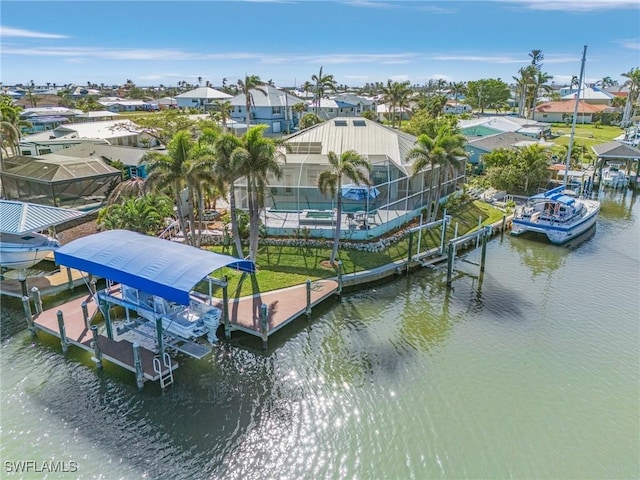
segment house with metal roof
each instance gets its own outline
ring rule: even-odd
[[[592,149],[597,156],[596,166],[599,166],[600,178],[602,178],[602,169],[607,162],[622,163],[626,164],[626,173],[629,175],[633,185],[637,185],[638,181],[638,175],[640,168],[640,148],[615,140],[610,142],[593,146]]]
[[[206,104],[212,103],[217,100],[228,100],[232,98],[231,95],[209,87],[200,87],[193,90],[175,96],[178,108],[204,108]]]
[[[518,117],[504,116],[483,116],[483,117],[466,120],[459,120],[458,125],[461,129],[461,133],[469,139],[502,133],[509,132],[517,133],[538,139],[543,137],[547,137],[551,134],[551,129],[550,125],[533,120]]]
[[[588,104],[597,105],[610,105],[614,95],[611,93],[593,86],[589,86],[585,84],[580,90],[580,100]],[[576,91],[570,91],[561,97],[561,100],[570,100],[575,103]]]
[[[317,185],[319,175],[330,167],[328,157],[329,151],[339,155],[348,150],[354,150],[372,164],[370,178],[374,188],[368,198],[355,199],[343,198],[343,208],[345,214],[357,212],[373,213],[379,229],[376,233],[381,235],[420,215],[420,210],[427,205],[430,189],[432,199],[438,189],[436,183],[438,177],[442,182],[441,195],[443,199],[457,190],[458,185],[464,181],[466,162],[464,157],[440,174],[438,166],[433,170],[429,167],[414,176],[413,163],[407,159],[408,152],[415,146],[416,137],[360,117],[340,117],[316,125],[286,137],[284,144],[286,162],[282,166],[283,174],[281,179],[269,176],[269,186],[265,192],[265,206],[270,215],[280,215],[280,211],[300,216],[306,211],[331,212],[335,207],[335,199],[322,195]],[[236,203],[241,208],[247,208],[246,180],[240,179],[236,184]],[[286,230],[288,222],[275,227],[273,222],[267,222],[267,230],[275,235],[291,233]],[[309,233],[313,236],[332,236],[332,229],[314,229]],[[354,179],[344,178],[343,185],[351,183]],[[353,234],[347,229],[343,234],[347,236]]]
[[[111,120],[115,120],[119,115],[119,113],[106,110],[102,110],[98,111],[91,111],[74,116],[74,121],[79,123],[84,122],[107,121]]]
[[[143,161],[144,157],[149,151],[148,149],[102,144],[85,144],[76,145],[56,152],[60,156],[89,160],[98,158],[110,165],[114,162],[119,162],[123,164],[127,172],[129,178],[139,177],[143,179],[147,177],[146,165]],[[167,150],[159,150],[156,152],[164,154]]]
[[[118,121],[101,121],[77,123],[59,126],[52,130],[31,135],[24,137],[19,144],[37,142],[42,144],[48,141],[56,141],[62,139],[82,139],[105,140],[111,144],[124,146],[143,147],[150,147],[159,145],[158,140],[145,132],[135,124],[129,120],[122,120]]]
[[[549,148],[554,145],[552,142],[546,142],[542,140],[535,139],[529,136],[514,132],[504,132],[496,134],[470,139],[464,147],[469,155],[469,163],[476,165],[481,163],[482,156],[495,150],[500,149],[510,149],[529,146],[534,144],[539,145],[545,148]]]
[[[258,88],[250,90],[251,99],[250,114],[251,119],[250,124],[265,124],[269,127],[264,134],[275,134],[288,133],[292,131],[297,127],[300,117],[298,113],[293,110],[294,105],[306,103],[304,101],[284,91],[268,85],[263,85]],[[237,122],[243,123],[247,124],[246,99],[245,94],[238,94],[229,101],[233,108],[231,112],[231,118]]]

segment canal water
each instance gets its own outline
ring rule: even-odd
[[[57,341],[41,333],[34,342],[24,329],[20,307],[3,301],[3,339],[1,347],[1,438],[2,478],[42,478],[44,473],[9,474],[19,461],[58,461],[74,472],[50,474],[47,478],[161,479],[444,478],[638,478],[640,463],[640,334],[639,322],[640,207],[638,199],[629,193],[607,195],[596,228],[577,242],[562,248],[528,238],[496,238],[488,244],[486,275],[479,281],[476,251],[457,263],[453,290],[446,291],[444,270],[425,270],[342,298],[316,312],[311,322],[302,319],[270,340],[270,349],[263,353],[257,341],[237,334],[231,343],[219,343],[211,356],[199,361],[182,359],[175,384],[165,393],[151,383],[138,393],[131,373],[107,365],[101,374],[92,365],[89,354],[72,348],[64,359]]]

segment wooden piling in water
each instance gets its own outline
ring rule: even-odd
[[[448,251],[447,274],[447,278],[446,283],[447,287],[451,287],[453,270],[454,266],[455,252],[456,248],[454,242],[450,241],[448,245]]]
[[[311,305],[311,283],[310,279],[306,279],[306,307],[305,311],[308,319],[311,317],[312,310]]]
[[[57,314],[58,328],[59,330],[62,349],[63,354],[66,354],[68,350],[68,343],[66,335],[66,329],[64,323],[63,312],[58,309]]]
[[[155,318],[156,330],[156,337],[159,355],[161,359],[164,357],[164,348],[163,335],[164,337],[163,331],[162,318],[163,317],[159,316]]]
[[[139,344],[135,341],[132,346],[135,371],[136,383],[139,390],[142,390],[144,385],[144,375],[143,371]]]
[[[86,301],[81,304],[82,313],[85,325],[88,331],[90,328],[90,322],[87,303]]]
[[[224,277],[224,284],[222,288],[223,290],[223,298],[222,311],[225,333],[225,337],[227,340],[231,338],[231,326],[229,312],[228,289],[228,279],[226,275]]]
[[[33,297],[36,314],[38,314],[42,313],[43,309],[41,294],[38,288],[34,286],[31,290]]]
[[[260,307],[260,321],[261,329],[262,345],[265,350],[268,348],[268,306],[263,303]]]
[[[490,231],[490,227],[488,226],[484,228],[484,233],[482,236],[482,248],[481,253],[480,270],[480,274],[483,275],[485,268],[486,255],[487,243],[487,238],[489,235]]]
[[[94,357],[91,359],[96,363],[96,367],[100,370],[103,368],[102,361],[102,353],[100,349],[99,342],[98,327],[94,324],[90,329],[92,333],[92,339],[91,345],[94,351]]]
[[[336,292],[339,297],[341,296],[343,285],[343,281],[342,274],[343,276],[342,265],[343,265],[341,260],[337,260],[337,271],[338,287]]]
[[[20,273],[18,279],[20,283],[22,296],[28,296],[28,289],[26,281],[27,280],[25,275],[23,274],[25,273]]]
[[[28,329],[32,336],[36,336],[36,332],[33,321],[33,316],[31,308],[30,301],[28,296],[23,296],[22,299],[25,316],[27,323]]]

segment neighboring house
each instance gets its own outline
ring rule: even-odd
[[[74,122],[78,123],[89,122],[115,120],[119,115],[118,113],[105,110],[99,111],[91,111],[74,116]]]
[[[251,119],[250,124],[265,124],[269,126],[265,134],[277,134],[293,131],[297,126],[299,122],[299,114],[293,110],[294,105],[299,104],[304,104],[304,101],[290,94],[271,86],[264,85],[250,91],[251,97]],[[233,108],[231,112],[231,119],[240,123],[246,123],[246,98],[244,94],[238,94],[229,101]]]
[[[161,98],[149,103],[158,105],[159,109],[177,108],[177,102],[176,98],[172,97],[163,97]]]
[[[85,143],[76,145],[57,152],[58,156],[70,157],[88,160],[97,158],[112,166],[113,162],[119,161],[123,164],[130,178],[136,177],[144,179],[147,175],[146,164],[142,161],[149,150],[131,147],[126,147],[103,144],[89,144]],[[157,151],[161,153],[166,153],[166,151]]]
[[[215,102],[217,100],[221,101],[232,99],[231,95],[209,87],[200,87],[193,90],[180,94],[176,96],[176,104],[178,108],[205,108],[205,105]]]
[[[470,105],[448,100],[446,104],[444,105],[443,110],[443,114],[453,114],[457,115],[465,113],[471,113],[473,109]]]
[[[353,117],[357,116],[356,111],[356,104],[349,103],[336,98],[337,99],[322,98],[319,103],[315,100],[305,102],[308,104],[307,111],[315,113],[322,120],[327,120],[339,117]]]
[[[376,112],[376,101],[373,99],[357,95],[350,93],[344,93],[336,95],[332,98],[335,100],[339,100],[348,104],[355,106],[355,116],[361,116],[363,112],[368,111]]]
[[[28,128],[26,127],[22,129],[22,134],[31,134],[51,130],[65,123],[72,121],[77,115],[83,112],[80,110],[71,109],[64,107],[37,107],[24,109],[20,114],[21,119],[29,121],[32,126]]]
[[[141,100],[126,100],[118,99],[116,100],[111,100],[107,101],[99,100],[98,103],[102,105],[110,112],[114,112],[116,113],[121,112],[144,111],[151,109],[149,104]]]
[[[62,150],[77,145],[82,144],[97,145],[95,144],[109,145],[109,143],[105,140],[70,138],[62,138],[58,139],[46,139],[26,141],[22,139],[19,144],[20,155],[29,156],[35,156],[58,152]]]
[[[592,105],[611,105],[611,102],[614,97],[611,93],[605,91],[591,86],[584,85],[580,91],[580,101]],[[562,101],[568,100],[572,100],[575,102],[576,91],[571,90],[566,94],[560,97]]]
[[[84,139],[105,140],[110,144],[115,145],[139,147],[153,147],[159,145],[159,141],[142,130],[130,120],[123,120],[121,121],[111,121],[79,123],[60,126],[50,131],[39,133],[25,137],[21,140],[20,145],[24,143],[31,143],[35,142],[41,144],[67,139]]]
[[[476,165],[480,164],[482,160],[482,156],[495,150],[502,148],[509,149],[528,146],[535,144],[548,148],[554,145],[552,142],[546,142],[543,140],[537,140],[525,135],[513,132],[505,132],[473,139],[468,141],[464,148],[469,154],[469,163]]]
[[[376,105],[376,112],[379,120],[382,121],[386,120],[391,121],[391,116],[390,114],[391,110],[391,106],[383,103]],[[400,115],[396,115],[396,117],[400,117],[404,120],[408,120],[410,117],[411,108],[400,108],[396,107],[396,112],[400,112]]]
[[[101,93],[99,90],[76,86],[71,93],[71,97],[75,100],[85,98],[91,96],[98,97]]]
[[[282,164],[282,177],[278,180],[272,175],[268,176],[269,185],[266,190],[265,207],[272,210],[301,212],[305,210],[331,210],[335,208],[335,199],[322,195],[317,186],[320,173],[329,169],[328,154],[332,152],[339,156],[345,151],[354,150],[372,164],[371,180],[376,189],[374,197],[367,200],[343,199],[343,212],[374,211],[381,230],[377,233],[383,234],[420,215],[420,210],[426,206],[431,176],[429,166],[426,174],[422,172],[414,176],[412,162],[407,159],[407,154],[415,145],[416,137],[363,118],[339,117],[316,125],[291,135],[285,139],[286,163]],[[466,163],[462,157],[454,166],[452,172],[442,173],[443,184],[441,194],[443,198],[457,190],[457,185],[464,181]],[[236,200],[239,208],[246,208],[246,179],[240,179],[236,184]],[[328,228],[324,233],[312,230],[311,235],[332,235]],[[353,179],[343,178],[343,185],[351,183]],[[431,192],[435,195],[437,187]]]
[[[534,119],[546,123],[561,123],[571,119],[574,113],[575,105],[575,98],[572,100],[568,100],[556,102],[550,102],[538,105],[535,109],[534,114]],[[609,109],[608,105],[593,105],[580,101],[577,114],[577,123],[586,124],[594,123],[594,116]]]
[[[551,132],[551,126],[537,121],[518,117],[508,116],[485,116],[483,117],[466,120],[459,120],[458,125],[461,129],[461,133],[469,139],[508,132],[518,133],[533,138],[537,139],[550,136]]]

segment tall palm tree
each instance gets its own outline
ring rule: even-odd
[[[461,157],[466,157],[467,155],[463,148],[466,139],[446,123],[442,123],[435,136],[424,134],[419,136],[416,142],[416,146],[407,154],[407,159],[414,161],[413,168],[413,177],[422,172],[428,167],[430,171],[428,183],[429,187],[427,201],[427,221],[437,218],[442,185],[442,175],[444,170],[446,176],[454,163]],[[432,202],[432,189],[437,188],[435,202]],[[433,178],[436,166],[438,170],[437,177]],[[432,203],[434,204],[432,213]]]
[[[155,151],[147,153],[143,159],[147,164],[148,175],[146,181],[151,189],[170,192],[175,199],[179,224],[187,244],[196,245],[196,238],[194,230],[187,231],[181,193],[183,189],[187,188],[188,198],[192,198],[188,182],[194,178],[192,160],[194,152],[194,143],[189,132],[185,131],[179,131],[168,144],[166,156]]]
[[[285,160],[284,154],[278,148],[280,141],[264,137],[264,132],[268,125],[257,125],[249,129],[241,139],[242,146],[234,151],[232,155],[232,169],[240,175],[247,178],[247,188],[250,226],[249,259],[255,261],[257,255],[260,223],[259,211],[263,202],[262,196],[265,188],[268,184],[268,175],[273,174],[276,178],[280,179],[282,175],[282,169],[279,159]]]
[[[640,68],[634,68],[628,72],[620,74],[627,79],[623,85],[623,87],[629,86],[629,92],[627,96],[627,99],[623,113],[623,117],[620,125],[625,128],[630,124],[631,118],[633,115],[634,106],[640,96]]]
[[[257,75],[246,75],[244,80],[238,79],[237,83],[239,91],[245,96],[246,120],[247,130],[251,123],[251,106],[253,103],[252,90],[257,90],[265,93],[263,89],[259,89],[259,86],[264,84]]]
[[[369,161],[353,150],[344,151],[340,156],[333,152],[328,152],[329,169],[321,172],[318,178],[318,187],[322,194],[336,199],[336,223],[334,237],[334,243],[330,259],[330,263],[334,264],[336,260],[340,237],[342,210],[342,180],[345,176],[349,178],[357,185],[370,185],[369,175],[371,168]]]
[[[316,97],[315,101],[316,105],[316,115],[318,115],[321,100],[323,97],[326,90],[336,90],[336,82],[333,75],[323,75],[323,68],[321,65],[318,75],[312,75],[312,81],[315,82]]]
[[[408,106],[408,98],[411,92],[409,88],[410,82],[407,81],[403,82],[393,82],[392,80],[388,79],[386,87],[383,87],[384,102],[390,105],[392,128],[395,128],[396,117],[398,114],[398,110],[400,110],[400,118],[402,115],[402,109]]]
[[[227,133],[219,136],[214,146],[216,159],[214,171],[219,181],[227,184],[229,188],[229,208],[230,214],[232,235],[235,245],[236,251],[236,255],[241,258],[243,257],[242,245],[238,225],[235,192],[235,182],[239,177],[238,173],[233,169],[232,159],[232,155],[235,150],[242,147],[242,143],[240,139],[232,134]]]
[[[554,77],[544,72],[538,71],[533,75],[532,79],[533,83],[531,101],[529,112],[529,118],[533,118],[537,101],[539,95],[541,90],[549,94],[552,90],[552,87],[546,83]]]
[[[464,93],[465,86],[465,82],[450,82],[449,87],[452,92],[453,92],[454,96],[455,105],[457,106],[458,105],[458,101],[459,95]]]

